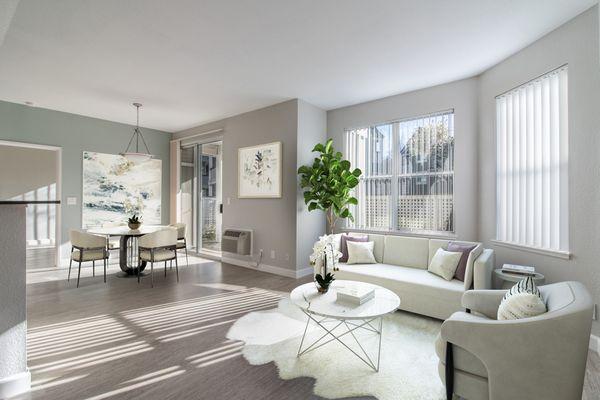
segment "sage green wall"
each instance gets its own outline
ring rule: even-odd
[[[62,216],[61,239],[63,259],[68,251],[68,233],[70,229],[81,227],[82,215],[81,203],[82,189],[82,151],[92,151],[115,154],[123,151],[133,131],[133,126],[78,115],[0,101],[0,140],[5,140],[48,145],[62,147]],[[169,147],[171,134],[156,130],[142,129],[143,133],[151,152],[162,161],[162,195],[161,215],[162,223],[169,223]],[[67,196],[77,197],[77,205],[73,206],[66,205]],[[19,165],[13,165],[14,173],[19,175]],[[132,120],[135,112],[132,107]]]

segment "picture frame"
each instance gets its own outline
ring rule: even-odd
[[[238,149],[238,198],[242,199],[263,198],[282,198],[282,143],[279,141],[241,148]]]

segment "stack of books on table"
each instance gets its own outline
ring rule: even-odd
[[[528,276],[534,276],[535,274],[535,268],[530,266],[526,266],[511,264],[504,264],[502,268],[502,271],[507,273]]]
[[[339,302],[356,305],[361,305],[370,300],[374,298],[375,294],[375,289],[366,287],[346,286],[348,287],[341,287],[336,289],[337,297],[336,301]]]

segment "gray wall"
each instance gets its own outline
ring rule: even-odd
[[[311,152],[315,144],[326,142],[327,120],[327,116],[325,111],[302,100],[298,100],[297,163],[297,167],[307,164],[311,164],[316,154]],[[297,220],[296,233],[297,241],[296,245],[297,263],[299,268],[305,267],[309,267],[309,257],[312,252],[313,245],[317,241],[319,236],[325,234],[325,216],[323,212],[316,210],[309,213],[304,201],[303,194],[303,190],[299,189],[297,193],[296,207],[296,222]],[[299,177],[297,176],[298,188],[299,186]]]
[[[296,271],[296,202],[297,194],[295,174],[297,163],[296,159],[298,115],[298,103],[295,99],[289,101],[176,133],[174,139],[219,128],[223,128],[223,170],[222,174],[224,211],[223,216],[223,228],[248,228],[254,230],[254,251],[264,250],[263,263],[269,265]],[[277,141],[282,141],[283,161],[283,176],[282,199],[239,199],[237,183],[238,148]],[[270,257],[271,250],[275,250],[275,259]],[[230,198],[230,205],[226,200]]]
[[[133,126],[83,116],[0,101],[0,140],[5,140],[57,146],[62,147],[62,243],[68,243],[68,230],[81,227],[82,165],[82,152],[85,150],[116,154],[123,151],[133,131]],[[151,152],[162,160],[162,223],[169,223],[169,148],[170,134],[155,130],[143,129],[143,133]],[[76,206],[68,206],[65,201],[67,196],[76,196],[78,201]],[[20,172],[20,165],[13,165],[10,170],[17,176]],[[63,245],[63,258],[67,257],[68,247]],[[134,116],[132,108],[132,120]]]
[[[336,148],[342,150],[344,141],[344,132],[346,128],[360,127],[397,119],[416,116],[449,109],[455,109],[455,185],[454,189],[455,203],[455,235],[462,240],[475,240],[477,236],[477,98],[477,78],[472,78],[433,87],[334,110],[327,112],[327,127],[329,137],[333,138]]]
[[[480,119],[479,166],[480,240],[496,250],[496,263],[501,266],[504,262],[518,263],[535,266],[537,270],[545,274],[549,282],[568,280],[582,281],[592,293],[596,303],[600,303],[600,159],[597,154],[600,147],[600,74],[598,32],[598,11],[596,6],[481,75],[479,97]],[[496,157],[495,136],[495,96],[503,92],[565,63],[569,63],[569,227],[570,249],[573,255],[570,261],[520,250],[495,246],[489,241],[495,237],[495,161]],[[600,324],[594,322],[593,331],[596,335],[600,334]]]

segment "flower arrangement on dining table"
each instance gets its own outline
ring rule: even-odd
[[[314,269],[314,278],[318,291],[325,294],[328,290],[330,285],[335,279],[334,275],[329,271],[336,271],[339,260],[342,256],[342,253],[337,249],[335,241],[334,235],[326,235],[319,237],[319,241],[314,244],[313,251],[310,257],[310,263]]]

